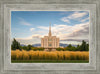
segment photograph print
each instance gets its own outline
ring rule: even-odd
[[[89,63],[89,23],[90,25],[89,18],[89,11],[11,11],[11,63]]]

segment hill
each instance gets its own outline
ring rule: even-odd
[[[62,47],[66,47],[70,44],[66,44],[60,43],[60,46]],[[42,45],[40,44],[32,44],[32,46],[36,47],[40,47]],[[21,44],[21,46],[25,46],[27,45]],[[73,44],[71,45],[76,47],[78,45],[73,45]]]

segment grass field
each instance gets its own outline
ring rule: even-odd
[[[58,61],[45,61],[43,60],[39,61],[41,60],[37,61],[27,60],[12,60],[11,63],[89,63],[89,61],[87,60],[68,60],[66,61],[64,60],[60,61],[62,60]]]
[[[23,51],[17,50],[13,51],[11,51],[11,62],[14,63],[88,63],[89,61],[89,52],[87,51],[53,51],[55,52],[51,51],[53,52],[39,51],[32,51],[34,50],[29,51],[21,50]]]

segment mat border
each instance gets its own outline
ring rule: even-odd
[[[6,44],[6,41],[10,42],[8,38],[10,37],[10,29],[9,31],[10,27],[11,26],[7,25],[7,22],[5,24],[4,20],[5,21],[4,17],[8,17],[7,16],[9,17],[9,15],[8,15],[4,12],[6,8],[8,11],[13,7],[10,5],[17,5],[21,3],[16,3],[15,2],[17,1],[13,2],[12,0],[10,4],[10,0],[8,0],[8,4],[7,1],[1,3],[1,24],[3,25],[0,25],[1,26],[0,31],[1,37],[0,35],[1,42],[0,47],[1,45],[0,52],[1,50],[0,54],[2,54],[2,55],[0,55],[1,56],[0,59],[2,59],[2,61],[0,61],[0,63],[1,69],[0,69],[2,72],[3,73],[14,73],[12,72],[17,73],[24,73],[24,71],[27,72],[24,70],[23,71],[19,69],[19,70],[14,69],[16,70],[9,69],[9,64],[8,66],[7,62],[3,61],[5,60],[4,57],[5,57],[4,55],[9,55],[8,51],[9,50],[5,51],[6,48],[11,48],[9,47],[4,47],[9,45],[10,44]],[[79,73],[86,73],[84,72],[88,73],[92,73],[90,72],[95,73],[99,73],[99,70],[97,69],[100,69],[100,65],[98,58],[99,60],[99,54],[97,53],[100,53],[100,50],[98,50],[99,40],[100,40],[99,37],[100,36],[99,33],[99,25],[98,25],[100,22],[98,21],[97,20],[99,19],[98,15],[99,9],[98,10],[99,6],[98,8],[99,4],[98,6],[99,1],[97,1],[93,3],[91,3],[92,0],[89,1],[89,0],[85,2],[86,4],[89,3],[88,5],[89,5],[93,4],[95,8],[96,5],[96,19],[97,19],[96,21],[97,25],[96,23],[96,26],[94,26],[95,30],[94,30],[96,33],[96,38],[93,40],[96,40],[96,44],[94,46],[96,45],[96,54],[95,54],[97,58],[97,61],[95,57],[96,62],[93,63],[95,63],[94,66],[91,67],[95,67],[94,68],[90,70],[91,69],[85,70],[86,69],[82,70],[81,69],[76,71],[77,70],[68,70],[67,68],[67,72],[65,68],[65,70],[61,69],[57,70],[38,70],[38,71],[36,70],[33,71],[33,70],[26,71],[30,73],[32,72],[37,73],[39,71],[39,73],[43,73],[43,74],[47,72],[54,73],[62,73],[60,72],[65,73],[73,73],[75,72],[76,74]],[[50,1],[46,2],[48,3],[42,2],[42,0],[41,1],[41,3],[36,3],[36,1],[33,1],[34,6],[35,5],[38,4],[36,5],[40,4],[44,5],[45,4],[49,5],[49,4],[53,3],[57,5],[62,5],[66,4],[65,5],[67,4],[68,6],[68,3],[73,5],[73,3],[80,4],[76,1],[78,0],[73,1],[75,2],[66,1],[68,0],[62,2],[66,2],[65,3],[61,3],[60,1],[60,4],[59,3],[59,0],[58,3],[58,4],[57,3],[57,2],[48,2]],[[28,3],[29,4],[27,0],[26,3],[24,2],[20,4],[23,4],[21,5]],[[84,2],[82,2],[82,3],[79,1],[82,1],[82,0],[78,1],[80,2],[81,4],[84,4]],[[4,33],[7,37],[5,39],[4,35]],[[1,52],[5,52],[8,54],[4,54]],[[10,21],[9,20],[8,18],[8,20],[6,19],[6,21]],[[19,0],[19,2],[22,1],[20,0]],[[32,4],[31,1],[30,4]],[[16,7],[14,6],[13,6],[14,8]],[[38,67],[40,65],[39,63]],[[20,65],[17,66],[20,67]],[[4,13],[5,15],[2,14]],[[99,65],[97,65],[98,63]],[[35,3],[37,4],[34,4]],[[43,65],[42,66],[43,68]]]

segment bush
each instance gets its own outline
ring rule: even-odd
[[[44,48],[40,47],[31,47],[31,50],[36,51],[44,51]]]
[[[64,48],[56,48],[57,51],[64,51]]]

